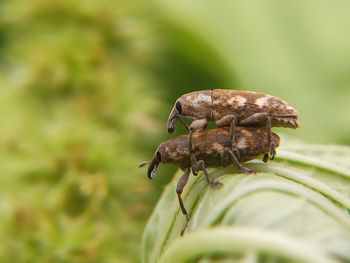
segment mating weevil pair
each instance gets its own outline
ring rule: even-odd
[[[249,161],[269,152],[269,145],[265,129],[260,127],[236,127],[235,132],[235,141],[239,155],[233,153],[232,148],[230,131],[230,127],[220,127],[222,128],[213,129],[192,134],[190,134],[190,144],[195,145],[191,154],[189,147],[189,141],[186,135],[179,136],[164,142],[159,145],[151,161],[142,163],[141,162],[140,167],[150,163],[148,170],[148,177],[152,180],[155,176],[159,163],[171,163],[176,165],[185,172],[178,182],[176,190],[181,210],[186,217],[186,222],[184,227],[181,232],[181,236],[184,233],[190,220],[187,210],[185,208],[181,195],[184,188],[188,180],[191,169],[192,154],[194,155],[197,160],[196,165],[197,169],[203,171],[209,184],[213,186],[218,187],[223,184],[219,181],[212,181],[206,168],[209,167],[224,167],[230,164],[235,164],[238,168],[246,173],[256,173],[240,164]],[[277,134],[272,133],[272,142],[278,147],[280,138]]]
[[[298,128],[298,113],[291,105],[276,97],[260,93],[246,91],[214,89],[189,93],[182,96],[177,100],[168,118],[168,132],[173,134],[177,120],[181,122],[189,132],[188,136],[183,135],[167,141],[159,145],[155,154],[151,161],[140,164],[140,167],[149,164],[148,175],[151,179],[155,176],[157,168],[160,162],[167,163],[172,163],[180,167],[184,172],[178,183],[176,190],[182,212],[186,217],[186,223],[180,235],[186,230],[190,218],[184,206],[181,194],[187,182],[191,170],[195,176],[199,170],[203,171],[209,184],[215,186],[222,185],[219,181],[212,182],[205,167],[213,167],[226,166],[233,163],[241,170],[247,173],[255,173],[240,164],[264,154],[263,162],[267,162],[270,154],[272,160],[276,153],[275,149],[279,144],[279,137],[271,131],[271,127],[283,127]],[[219,128],[205,131],[208,121],[214,121]],[[189,127],[182,121],[181,117],[193,120]]]

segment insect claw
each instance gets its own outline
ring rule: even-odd
[[[181,236],[183,236],[187,228],[188,224],[190,220],[190,218],[187,214],[186,217],[186,222],[184,227],[181,232]]]
[[[270,160],[273,160],[276,154],[276,149],[275,151],[276,146],[274,142],[271,142],[270,149],[270,156],[271,154]],[[265,156],[264,157],[265,159]]]
[[[299,123],[297,119],[295,118],[293,118],[294,126],[295,128],[299,128]]]
[[[246,168],[244,170],[246,174],[256,174],[256,171]]]
[[[269,154],[267,153],[265,153],[263,157],[263,162],[266,162],[264,163],[268,162],[269,158]]]
[[[211,184],[216,187],[220,187],[224,184],[220,181],[215,181]]]
[[[194,176],[197,176],[198,175],[198,171],[196,170],[192,167],[192,172]]]

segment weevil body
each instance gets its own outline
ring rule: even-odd
[[[212,121],[219,122],[219,126],[230,126],[225,123],[227,125],[220,125],[220,120],[229,115],[234,115],[235,119],[236,125],[249,126],[262,126],[266,124],[266,118],[260,118],[248,120],[254,115],[261,113],[266,114],[270,117],[272,126],[275,127],[281,127],[298,128],[298,112],[288,103],[277,97],[261,93],[238,90],[233,90],[216,89],[212,90],[207,90],[191,92],[180,97],[176,102],[168,118],[168,133],[174,133],[176,122],[181,117],[187,118],[194,120],[206,119],[208,121]]]
[[[216,89],[212,90],[207,90],[192,92],[184,95],[177,99],[168,119],[168,133],[174,133],[177,120],[180,120],[190,132],[206,129],[207,121],[214,121],[220,127],[230,126],[231,142],[231,147],[238,158],[239,152],[234,138],[236,126],[255,126],[266,127],[267,137],[266,139],[269,143],[271,159],[275,157],[275,150],[276,146],[273,141],[271,127],[281,127],[298,128],[298,112],[288,103],[277,97],[261,93],[237,90],[231,90]],[[181,121],[181,117],[194,120],[189,128]],[[191,158],[195,161],[195,157]]]
[[[261,155],[269,153],[269,144],[267,138],[267,134],[265,129],[261,127],[236,127],[235,132],[235,141],[239,154],[239,158],[234,154],[231,147],[231,136],[229,127],[218,128],[190,134],[190,142],[185,134],[164,142],[159,145],[151,161],[140,164],[140,167],[150,163],[148,170],[148,177],[151,179],[155,177],[158,166],[160,162],[165,163],[171,163],[176,165],[181,168],[184,172],[178,183],[176,191],[178,196],[180,206],[183,213],[186,217],[186,224],[180,235],[184,233],[190,219],[183,203],[181,196],[183,189],[187,182],[191,170],[192,162],[192,154],[190,150],[190,143],[194,146],[192,151],[196,159],[196,164],[198,169],[203,171],[209,184],[216,186],[222,185],[219,181],[212,181],[206,169],[208,167],[224,167],[233,163],[240,169],[246,173],[253,173],[255,172],[239,164],[256,158]],[[272,140],[278,147],[280,139],[278,135],[272,133]]]

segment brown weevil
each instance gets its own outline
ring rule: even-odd
[[[281,99],[274,96],[256,92],[236,90],[215,89],[213,90],[205,90],[192,92],[184,95],[177,99],[168,119],[168,131],[170,134],[174,132],[177,119],[181,122],[190,133],[206,129],[207,121],[214,121],[218,127],[229,126],[231,129],[232,147],[234,154],[239,155],[239,151],[235,143],[235,126],[255,126],[266,127],[267,137],[271,159],[275,156],[275,145],[272,139],[272,135],[271,127],[282,127],[299,128],[298,117],[298,112],[289,104]],[[189,128],[181,119],[181,117],[193,120]],[[268,161],[268,156],[263,161]]]
[[[190,141],[187,135],[179,136],[164,142],[159,145],[151,161],[142,163],[138,166],[141,167],[149,163],[148,176],[152,180],[155,176],[159,163],[171,163],[176,165],[185,172],[178,182],[176,191],[181,210],[186,217],[186,223],[181,233],[182,236],[186,229],[190,219],[181,197],[182,191],[188,180],[191,168],[193,162],[191,152],[196,159],[196,169],[203,171],[209,184],[213,186],[219,186],[223,184],[219,181],[212,181],[206,168],[209,167],[224,167],[230,164],[235,164],[241,170],[248,174],[256,173],[240,164],[252,160],[259,156],[265,154],[264,159],[269,150],[269,143],[267,139],[267,134],[265,128],[261,127],[238,127],[235,128],[234,141],[237,147],[238,156],[233,153],[232,146],[232,139],[230,127],[225,127],[208,130],[196,133],[190,133]],[[280,139],[278,135],[272,132],[271,138],[275,146],[278,147]],[[194,173],[196,176],[197,170]]]

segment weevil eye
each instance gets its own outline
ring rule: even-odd
[[[182,105],[180,101],[177,101],[176,104],[176,106],[175,106],[177,110],[181,115],[182,111]]]
[[[160,152],[161,151],[157,151],[156,153],[156,157],[159,162],[161,162],[162,158],[162,156]]]

